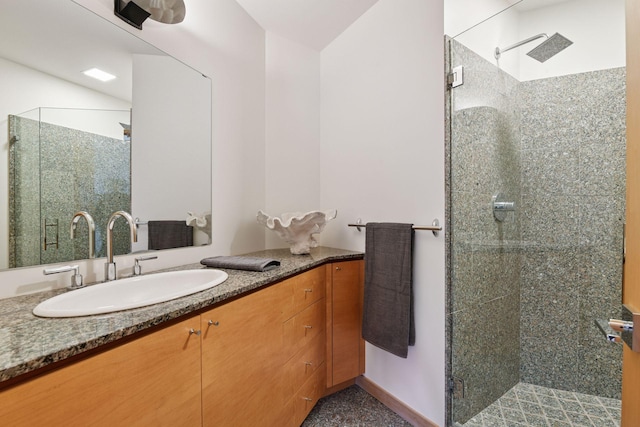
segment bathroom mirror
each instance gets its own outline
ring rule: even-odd
[[[211,79],[72,1],[6,0],[0,6],[0,91],[0,160],[3,165],[0,177],[0,270],[88,258],[88,225],[83,218],[78,223],[73,240],[70,236],[70,222],[75,211],[87,210],[96,222],[96,257],[105,256],[106,219],[116,210],[125,210],[138,220],[139,241],[132,246],[129,241],[129,231],[122,219],[118,219],[114,233],[115,254],[137,252],[210,243],[211,197]],[[154,241],[176,231],[170,227],[164,235],[162,226],[184,226],[189,217],[194,227],[179,231],[190,235],[189,239],[159,244],[148,241],[150,223],[157,229],[151,233]],[[114,75],[115,79],[104,82],[86,76],[82,72],[95,67]]]

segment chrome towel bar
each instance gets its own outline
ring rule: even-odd
[[[134,224],[137,226],[144,225],[148,225],[148,221],[141,221],[137,216],[134,221]]]
[[[440,226],[438,219],[433,219],[432,225],[428,226],[414,225],[413,228],[415,230],[427,230],[433,232],[434,236],[438,236],[440,230],[442,232],[442,226]],[[363,224],[361,219],[359,218],[356,223],[352,223],[346,224],[350,227],[356,227],[359,232],[361,232],[362,228],[366,228],[366,224]]]

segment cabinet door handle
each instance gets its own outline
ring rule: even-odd
[[[313,289],[309,288],[308,288],[304,289],[305,294],[306,293],[310,293],[313,292]]]
[[[194,334],[199,336],[200,334],[201,336],[201,330],[196,330],[192,328],[189,330],[189,334],[192,335]]]
[[[207,324],[209,325],[207,326],[219,326],[219,321],[208,320]]]
[[[340,271],[343,269],[340,267],[336,267],[336,271]]]
[[[305,325],[304,328],[307,329],[312,329],[312,325]]]
[[[304,363],[306,364],[304,365],[308,366],[312,366],[314,364],[310,361],[308,361]]]
[[[303,397],[303,400],[310,402],[314,400],[312,399],[307,397]]]

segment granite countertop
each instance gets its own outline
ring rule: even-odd
[[[230,298],[283,279],[328,262],[363,258],[363,253],[331,248],[319,247],[312,250],[310,255],[291,255],[288,249],[268,250],[244,255],[278,259],[282,262],[280,267],[266,272],[256,272],[222,269],[230,275],[224,283],[210,289],[170,301],[141,308],[106,314],[68,318],[41,318],[32,314],[33,308],[40,302],[68,290],[49,291],[0,300],[0,382],[5,381],[100,346],[179,317],[193,313]],[[206,268],[197,263],[162,271]]]

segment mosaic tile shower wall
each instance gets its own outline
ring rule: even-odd
[[[74,241],[69,238],[69,227],[73,213],[78,210],[86,210],[92,215],[96,223],[96,257],[105,256],[106,247],[105,234],[109,215],[118,210],[130,211],[130,148],[123,141],[103,136],[15,116],[10,116],[10,126],[18,140],[12,144],[11,198],[13,207],[10,222],[10,228],[14,243],[10,267],[16,267],[88,258],[88,228],[85,221],[79,221]],[[114,253],[119,254],[128,253],[130,249],[128,229],[123,221],[115,223],[114,242]],[[44,249],[44,236],[50,244]]]
[[[625,69],[614,69],[520,83],[455,40],[451,41],[451,66],[464,65],[465,84],[452,90],[451,143],[452,288],[451,293],[452,351],[451,373],[465,381],[465,396],[452,402],[454,420],[462,424],[520,381],[558,389],[619,399],[621,348],[607,343],[594,325],[594,320],[617,316],[620,310],[622,223],[624,217],[625,161]],[[515,213],[509,213],[502,223],[493,218],[490,197],[498,191],[517,204]]]
[[[523,259],[521,305],[521,381],[558,389],[619,399],[621,391],[621,347],[606,343],[593,320],[619,316],[621,305],[622,246],[625,199],[625,98],[625,69],[613,69],[525,82],[521,83],[522,109],[522,218]]]

